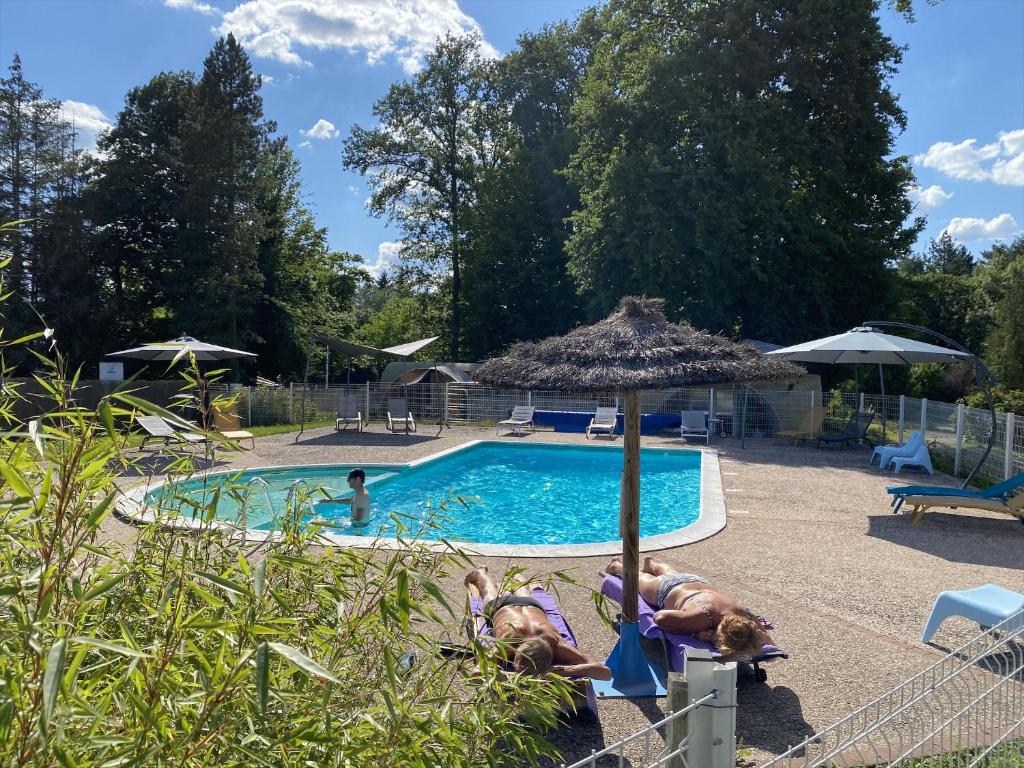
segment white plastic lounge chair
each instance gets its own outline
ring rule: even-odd
[[[388,398],[387,422],[387,426],[390,431],[394,432],[399,427],[403,428],[407,431],[416,431],[416,425],[413,416],[409,410],[406,399],[402,398]]]
[[[595,415],[591,420],[585,431],[585,436],[589,439],[592,434],[600,432],[607,433],[610,437],[614,438],[617,425],[618,410],[614,405],[609,407],[597,407]]]
[[[235,413],[228,411],[224,411],[214,408],[214,425],[218,433],[229,441],[251,440],[253,451],[255,448],[255,437],[253,433],[240,429],[241,425],[239,417]]]
[[[498,422],[496,426],[496,435],[501,426],[510,426],[513,434],[517,435],[521,434],[523,426],[530,426],[531,432],[535,432],[534,421],[534,415],[535,407],[528,405],[523,405],[519,406],[515,406],[512,413],[508,419]]]
[[[897,456],[891,459],[891,464],[895,473],[899,473],[902,468],[906,466],[915,466],[926,470],[929,474],[934,475],[934,471],[931,463],[927,445],[922,442],[912,456]]]
[[[336,415],[336,431],[340,431],[347,428],[350,424],[355,424],[358,431],[362,431],[363,425],[363,420],[360,407],[363,398],[359,395],[341,394],[338,400],[338,405]]]
[[[136,416],[135,420],[146,433],[140,448],[143,448],[150,439],[161,439],[164,445],[168,445],[171,441],[193,444],[205,444],[209,441],[206,436],[190,432],[180,432],[176,430],[161,417],[152,415],[150,416]]]
[[[869,461],[869,465],[874,462],[875,457],[879,457],[879,466],[883,469],[887,467],[891,459],[902,456],[913,456],[924,441],[924,436],[922,432],[914,430],[904,444],[893,446],[876,446]]]
[[[710,439],[710,434],[707,421],[707,414],[703,411],[682,411],[681,416],[680,439],[686,440],[689,437],[703,437],[708,444]]]

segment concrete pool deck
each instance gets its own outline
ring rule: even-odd
[[[935,661],[978,631],[965,619],[949,619],[929,646],[920,643],[921,631],[938,592],[992,583],[1024,592],[1024,526],[1008,516],[970,511],[928,513],[918,528],[911,527],[909,515],[891,515],[885,488],[894,476],[868,465],[869,451],[804,448],[753,440],[745,450],[732,440],[711,443],[718,450],[727,526],[708,539],[659,551],[658,558],[698,572],[776,624],[772,636],[792,657],[769,665],[767,684],[741,679],[737,716],[738,734],[754,761],[776,754],[859,707]],[[493,429],[456,427],[434,438],[436,427],[422,424],[419,435],[390,435],[374,424],[368,433],[309,430],[296,442],[296,433],[258,438],[255,450],[230,458],[223,468],[316,463],[406,463],[474,439],[493,439]],[[564,569],[582,583],[559,587],[561,606],[586,652],[601,659],[608,654],[616,638],[595,613],[591,593],[600,586],[597,573],[609,560],[607,556],[518,560],[506,557],[476,557],[498,576],[507,566],[520,565],[537,574]],[[570,763],[661,718],[665,700],[602,700],[599,724],[574,724],[554,737]],[[541,432],[502,440],[583,443],[583,435]],[[111,518],[103,526],[110,538],[129,539],[133,529]],[[644,436],[642,446],[679,446],[678,440]],[[446,590],[462,601],[461,574],[453,574]],[[896,479],[910,483],[921,481],[918,473],[906,472]],[[954,479],[938,475],[936,483],[954,485]]]

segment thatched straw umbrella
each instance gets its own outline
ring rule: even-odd
[[[510,388],[623,394],[625,402],[624,451],[620,521],[623,538],[623,623],[636,624],[638,611],[640,391],[730,382],[794,378],[803,370],[784,361],[763,356],[753,348],[704,331],[670,323],[662,313],[663,300],[626,296],[607,319],[576,329],[563,336],[513,345],[504,356],[486,361],[473,376],[480,383]]]

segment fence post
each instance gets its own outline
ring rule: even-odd
[[[295,424],[294,405],[294,382],[289,382],[289,393],[290,411],[289,424]]]
[[[366,386],[365,399],[366,413],[365,420],[368,424],[371,418],[370,403],[370,383],[368,380],[365,385]]]
[[[709,421],[715,419],[716,417],[715,392],[714,388],[709,388]]]
[[[921,398],[920,425],[920,430],[927,443],[927,433],[926,429],[927,425],[927,406],[928,402],[927,398]]]
[[[954,466],[954,476],[959,475],[961,471],[962,455],[963,428],[965,407],[963,403],[957,404],[956,429],[956,436]]]
[[[444,382],[444,399],[443,406],[444,410],[443,415],[443,423],[448,424],[449,422],[449,388],[450,382]]]
[[[672,714],[685,708],[688,703],[688,683],[685,675],[677,672],[669,672],[667,676],[667,711]],[[688,713],[671,720],[667,727],[665,748],[663,754],[669,754],[679,749],[687,732]],[[670,759],[668,764],[669,768],[682,768],[685,764],[679,755]]]
[[[252,426],[252,401],[253,387],[246,387],[247,411],[247,426]]]
[[[736,759],[735,715],[736,711],[736,663],[732,662],[722,665],[714,663],[709,651],[702,649],[687,649],[686,654],[686,676],[688,684],[688,705],[715,691],[717,697],[711,702],[696,708],[687,716],[687,743],[686,764],[703,768],[734,768]]]
[[[1004,479],[1010,479],[1013,475],[1014,454],[1013,452],[1015,428],[1015,414],[1008,411],[1005,415],[1005,436],[1004,459]]]
[[[899,395],[899,413],[898,417],[899,421],[898,433],[898,439],[900,444],[904,443],[905,420],[905,395]]]
[[[865,393],[860,391],[859,395],[858,412],[863,413],[865,406]]]

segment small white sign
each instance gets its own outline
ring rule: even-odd
[[[123,362],[100,362],[99,367],[99,377],[100,381],[122,381],[124,378],[124,366]]]

